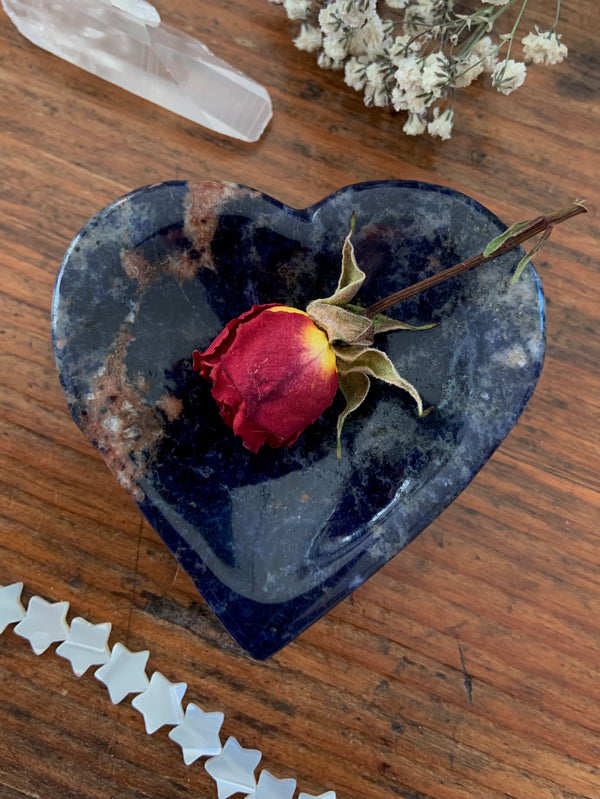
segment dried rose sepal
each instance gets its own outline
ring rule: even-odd
[[[415,401],[420,416],[424,413],[422,400],[416,388],[399,374],[392,362],[386,354],[372,346],[376,334],[398,330],[422,330],[431,328],[435,325],[412,326],[379,313],[371,318],[366,316],[362,307],[351,302],[362,286],[366,276],[357,264],[353,245],[351,239],[355,223],[353,215],[350,230],[343,244],[341,274],[335,291],[330,297],[313,301],[307,306],[306,313],[327,336],[336,358],[339,386],[347,403],[337,420],[337,455],[341,458],[341,434],[345,420],[349,414],[358,408],[366,398],[370,387],[370,378],[374,377],[408,392]]]

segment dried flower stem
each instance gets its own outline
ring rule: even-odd
[[[364,311],[364,315],[371,318],[395,305],[408,299],[463,272],[483,264],[513,249],[534,236],[541,234],[549,235],[553,226],[582,213],[586,213],[587,209],[581,202],[577,201],[570,206],[545,216],[540,216],[530,222],[516,233],[505,241],[489,255],[481,253],[463,261],[430,277],[418,282],[379,300]]]
[[[528,2],[528,0],[523,0],[523,2],[514,24],[508,40],[509,44],[506,56],[507,61],[509,59],[515,35]]]
[[[561,0],[557,0],[556,11],[556,13],[554,23],[552,28],[552,32],[555,32],[557,26],[559,21],[560,13]]]

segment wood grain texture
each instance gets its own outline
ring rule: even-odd
[[[113,623],[112,641],[151,651],[150,668],[189,685],[186,699],[226,714],[223,733],[263,752],[262,766],[280,778],[293,776],[308,794],[334,788],[339,799],[591,798],[600,796],[600,382],[598,242],[600,238],[600,73],[598,0],[562,0],[562,33],[570,51],[568,62],[553,68],[531,68],[526,85],[507,98],[487,88],[466,89],[458,100],[455,132],[450,142],[404,138],[399,117],[366,107],[337,74],[324,72],[290,44],[291,27],[281,10],[262,0],[156,2],[164,20],[202,39],[214,51],[268,87],[274,104],[274,119],[260,142],[250,145],[221,138],[73,67],[26,42],[0,11],[0,585],[23,580],[25,595],[71,602],[70,615]],[[481,201],[508,223],[585,199],[591,212],[559,228],[536,261],[548,300],[548,350],[542,378],[520,422],[467,490],[412,544],[345,601],[269,661],[258,663],[241,653],[71,420],[54,367],[49,330],[51,295],[57,268],[73,235],[100,207],[135,187],[171,178],[230,180],[255,187],[295,207],[305,207],[351,181],[414,177],[458,188]],[[77,680],[67,663],[50,651],[39,657],[9,629],[0,638],[0,798],[177,799],[217,796],[213,783],[199,763],[187,768],[165,729],[147,737],[141,716],[127,703],[114,707],[91,672]]]

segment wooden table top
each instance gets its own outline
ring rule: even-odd
[[[555,67],[531,67],[525,85],[508,97],[478,85],[460,93],[451,141],[404,137],[401,116],[365,106],[337,73],[323,71],[291,45],[292,23],[265,0],[160,2],[156,4],[165,22],[197,36],[219,55],[269,88],[275,117],[259,142],[247,145],[212,133],[75,68],[27,42],[0,11],[0,305],[0,586],[24,581],[23,602],[34,596],[70,602],[69,616],[112,624],[111,640],[151,652],[149,668],[188,685],[186,699],[225,715],[221,739],[233,734],[244,747],[262,750],[261,767],[314,796],[332,789],[339,799],[403,797],[599,797],[600,791],[600,509],[598,244],[600,196],[600,21],[596,0],[563,0],[561,31],[570,51],[567,61]],[[547,296],[547,356],[540,382],[519,423],[472,483],[411,545],[291,644],[265,662],[254,661],[231,642],[182,570],[70,418],[54,365],[49,326],[53,282],[64,252],[80,226],[105,204],[140,185],[181,178],[227,180],[255,187],[294,207],[306,207],[348,183],[378,179],[420,179],[457,188],[482,202],[509,224],[584,199],[591,211],[557,228],[536,261]],[[146,736],[141,715],[127,702],[113,706],[91,670],[78,680],[52,649],[39,656],[9,627],[0,638],[0,798],[178,799],[216,796],[215,785],[200,762],[185,767],[179,748],[167,737],[168,727]]]

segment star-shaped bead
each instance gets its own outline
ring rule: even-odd
[[[25,610],[20,600],[23,587],[23,583],[19,582],[4,587],[0,586],[0,633],[1,635],[8,625],[22,620],[25,616]]]
[[[179,725],[184,719],[184,715],[181,702],[187,687],[187,683],[172,683],[160,673],[155,671],[152,675],[149,686],[145,691],[134,698],[131,704],[143,715],[147,733],[151,734],[164,725]]]
[[[111,652],[110,659],[95,672],[95,677],[106,685],[113,704],[118,704],[130,693],[139,693],[146,690],[149,684],[145,669],[149,654],[148,650],[132,652],[120,643],[116,643]]]
[[[218,799],[225,799],[238,792],[249,794],[256,790],[257,785],[254,772],[262,756],[260,750],[244,749],[234,737],[228,737],[221,754],[206,761],[205,768],[217,784]]]
[[[302,792],[299,795],[298,799],[336,799],[336,793],[331,790],[316,796],[318,795],[313,795]]]
[[[66,621],[66,615],[70,604],[66,601],[50,603],[38,596],[34,596],[29,601],[25,617],[13,628],[16,634],[29,640],[35,654],[40,656],[52,643],[63,641],[68,637],[69,627]]]
[[[186,708],[184,721],[169,732],[169,737],[181,746],[185,764],[189,765],[202,756],[214,756],[219,754],[222,748],[219,736],[219,731],[224,719],[224,714],[220,712],[214,712],[206,713],[194,704],[190,702]]]
[[[258,782],[256,789],[252,794],[246,797],[246,799],[292,799],[296,786],[296,780],[291,778],[285,779],[279,779],[270,774],[267,770],[262,770]]]
[[[79,677],[91,666],[104,664],[109,660],[110,652],[107,642],[111,627],[110,623],[93,624],[78,616],[71,623],[70,631],[66,640],[58,646],[56,653],[70,661],[75,675]]]

